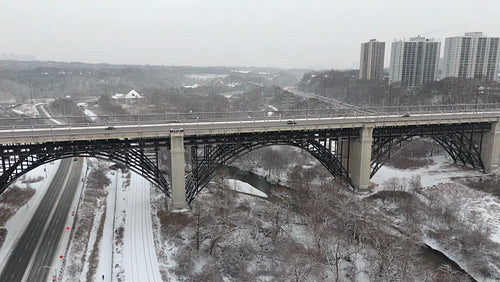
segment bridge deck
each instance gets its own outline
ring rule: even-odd
[[[173,123],[163,123],[159,124],[151,123],[128,125],[117,125],[113,127],[75,124],[65,126],[47,127],[40,126],[28,128],[15,128],[0,130],[0,144],[38,143],[68,141],[120,139],[131,139],[169,137],[171,129],[184,129],[184,136],[191,136],[271,132],[288,131],[292,130],[303,131],[348,128],[360,128],[366,126],[375,127],[444,124],[462,124],[490,122],[498,121],[500,117],[500,112],[484,112],[482,113],[455,113],[433,114],[413,114],[409,116],[399,115],[375,115],[304,118],[291,120],[278,118],[261,120],[229,121],[201,122]]]

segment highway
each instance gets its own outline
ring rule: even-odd
[[[50,266],[59,242],[59,239],[64,229],[65,220],[68,215],[71,208],[69,204],[73,199],[79,183],[80,173],[82,169],[82,160],[74,161],[71,159],[63,159],[57,172],[46,192],[27,228],[18,241],[4,267],[0,277],[0,281],[41,281],[51,273],[51,269],[43,266]]]
[[[80,158],[76,162],[71,159],[63,159],[61,163],[34,215],[26,229],[16,244],[0,275],[0,281],[41,281],[40,277],[48,277],[49,273],[53,274],[54,272],[50,267],[59,243],[59,239],[64,231],[64,224],[70,210],[73,199],[79,183],[83,162]],[[41,117],[49,118],[49,117],[41,104],[34,106]]]
[[[354,106],[350,104],[344,103],[338,100],[331,98],[330,98],[313,93],[303,91],[299,90],[295,87],[285,87],[284,90],[293,94],[300,97],[308,99],[316,99],[323,102],[334,106],[341,109],[348,109],[361,113],[375,113],[375,111],[369,109],[365,109],[361,107]]]
[[[311,130],[370,127],[397,126],[440,124],[448,124],[490,122],[498,121],[500,117],[500,111],[492,111],[490,112],[468,112],[424,114],[398,115],[377,115],[367,114],[359,116],[341,116],[287,119],[274,118],[255,120],[200,122],[153,123],[131,124],[109,126],[85,125],[61,125],[49,127],[16,128],[0,130],[0,144],[38,143],[49,142],[121,139],[128,139],[168,137],[171,129],[178,130],[183,128],[185,136],[194,136],[224,134],[255,133],[295,130]]]

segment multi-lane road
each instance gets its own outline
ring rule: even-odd
[[[83,163],[81,160],[75,161],[71,159],[66,159],[61,161],[58,171],[53,179],[28,226],[17,242],[9,258],[3,267],[3,271],[0,275],[0,281],[43,281],[52,271],[50,267],[59,243],[59,239],[64,231],[64,223],[70,211],[70,205],[73,199],[78,186]]]
[[[0,269],[3,271],[0,274],[0,281],[41,281],[53,274],[55,269],[51,268],[52,261],[56,254],[61,236],[64,231],[64,224],[69,214],[72,202],[79,184],[83,161],[80,159],[63,159],[57,171],[27,227],[14,246],[8,259]],[[43,107],[43,105],[36,105],[36,109],[40,116],[49,117]]]

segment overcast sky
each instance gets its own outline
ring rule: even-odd
[[[289,68],[337,69],[359,68],[360,43],[373,38],[386,42],[386,67],[389,59],[390,44],[395,38],[402,39],[419,35],[441,39],[443,43],[445,37],[460,35],[468,31],[484,31],[490,36],[500,36],[500,0],[369,0],[365,1],[305,0],[110,0],[0,0],[0,53],[12,53],[35,56],[40,60],[75,61],[94,63],[216,66],[271,66]]]

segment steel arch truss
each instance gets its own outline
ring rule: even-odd
[[[340,151],[336,150],[335,142],[339,139],[325,138],[317,138],[313,139],[307,138],[288,139],[278,138],[271,138],[253,142],[212,144],[195,145],[191,146],[191,155],[192,169],[190,174],[188,174],[186,184],[186,196],[188,203],[191,203],[196,196],[208,183],[215,175],[218,169],[229,164],[240,157],[254,150],[268,146],[279,145],[286,145],[300,148],[306,150],[324,166],[334,177],[343,179],[351,186],[352,182],[349,176],[347,168],[342,165],[342,160],[348,158],[348,156],[342,156]],[[345,141],[349,142],[348,137]]]
[[[25,144],[5,145],[1,146],[0,189],[0,194],[12,183],[19,177],[33,169],[43,164],[59,159],[73,157],[92,157],[109,160],[123,164],[135,172],[141,175],[151,183],[158,186],[163,192],[170,196],[170,189],[169,184],[158,168],[158,151],[159,145],[157,141],[132,141],[128,142],[121,140],[106,140],[106,142],[102,141],[63,142],[39,144]]]
[[[371,162],[371,177],[386,163],[390,160],[391,156],[397,154],[404,144],[411,141],[414,137],[427,137],[431,138],[441,145],[452,158],[455,162],[459,161],[474,168],[485,169],[481,157],[481,151],[483,139],[483,135],[490,130],[491,125],[487,123],[474,124],[431,125],[421,125],[401,127],[385,127],[375,128],[373,132],[373,140]]]

